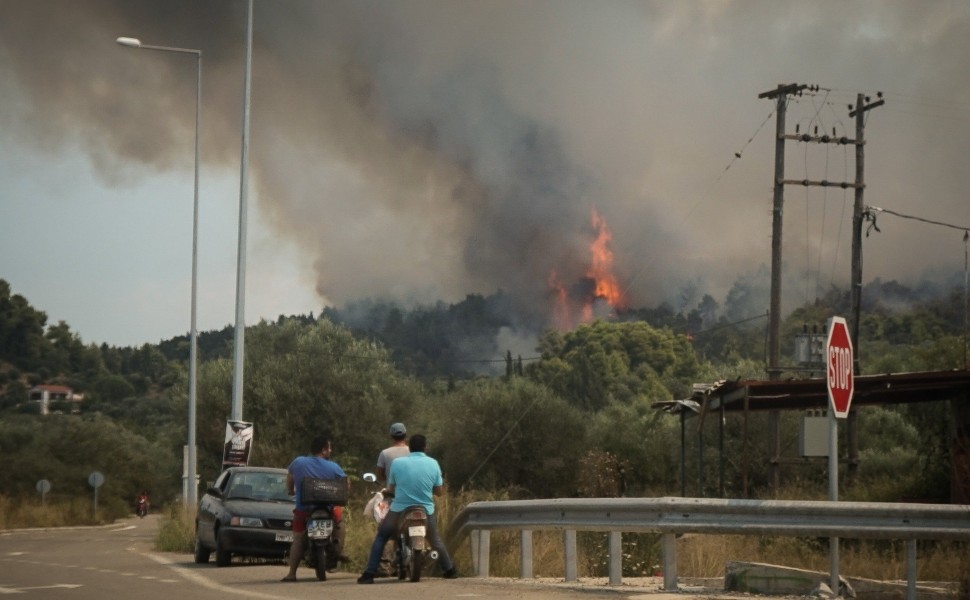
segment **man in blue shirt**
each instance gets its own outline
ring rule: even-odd
[[[434,497],[441,495],[443,483],[442,473],[438,462],[425,454],[426,446],[426,437],[420,434],[412,436],[409,442],[410,455],[395,459],[388,475],[388,489],[394,496],[389,512],[379,526],[375,540],[372,546],[367,566],[357,581],[361,584],[373,583],[384,547],[388,539],[397,534],[399,516],[409,507],[419,505],[424,507],[428,515],[427,528],[427,539],[439,554],[439,563],[444,571],[444,577],[452,579],[457,577],[457,573],[445,546],[437,533]]]
[[[338,479],[346,476],[338,464],[330,460],[332,445],[328,435],[320,435],[312,439],[309,456],[301,456],[294,459],[288,467],[287,482],[287,491],[295,497],[294,517],[292,526],[293,538],[289,555],[289,571],[282,581],[296,581],[296,572],[304,553],[306,541],[306,528],[308,517],[314,508],[314,504],[304,504],[301,498],[302,486],[304,478],[329,479]],[[342,525],[342,512],[339,507],[331,507],[334,518],[334,539],[341,554],[344,546],[344,533]]]

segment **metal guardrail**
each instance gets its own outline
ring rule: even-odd
[[[576,581],[576,531],[608,532],[610,585],[620,585],[622,569],[621,536],[623,532],[649,532],[662,534],[664,589],[677,590],[676,541],[677,534],[693,533],[801,537],[833,537],[859,539],[896,539],[909,541],[908,568],[911,589],[915,589],[915,540],[970,540],[970,505],[722,499],[663,497],[658,498],[564,499],[474,502],[466,506],[455,518],[450,528],[453,547],[469,536],[472,542],[472,557],[476,574],[481,577],[489,576],[489,531],[510,529],[520,531],[520,578],[532,578],[532,530],[560,530],[564,532],[566,581]]]

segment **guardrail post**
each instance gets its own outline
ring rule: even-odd
[[[677,591],[678,587],[676,568],[677,561],[676,540],[676,534],[672,533],[663,533],[662,540],[664,591]]]
[[[915,538],[906,541],[907,553],[907,600],[917,600],[916,586],[917,576],[916,554],[917,546]]]
[[[481,530],[471,530],[469,533],[469,541],[470,547],[472,568],[475,576],[480,576],[478,555],[479,553],[479,539]]]
[[[608,534],[609,560],[609,585],[620,585],[622,582],[622,533],[619,531],[610,531]]]
[[[531,579],[533,576],[533,546],[532,531],[524,529],[520,531],[520,578],[525,579]]]
[[[490,562],[490,530],[480,530],[478,541],[478,567],[477,571],[479,577],[485,578],[489,577]]]
[[[565,568],[565,582],[573,582],[577,581],[577,539],[575,530],[564,530],[563,538],[564,542]]]

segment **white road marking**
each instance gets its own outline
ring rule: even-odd
[[[73,589],[83,586],[80,584],[55,584],[53,585],[18,587],[8,587],[0,586],[0,594],[14,594],[23,593],[28,590],[51,589],[60,588]]]
[[[290,600],[291,597],[271,595],[233,587],[224,586],[214,582],[203,576],[193,572],[178,565],[164,556],[143,552],[133,549],[129,550],[138,553],[170,568],[185,579],[213,590],[225,592],[228,597],[236,597],[243,596],[268,600]]]

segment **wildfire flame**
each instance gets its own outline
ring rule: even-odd
[[[614,256],[610,246],[612,234],[604,218],[593,207],[591,217],[591,223],[596,237],[590,244],[590,263],[587,269],[585,278],[573,286],[567,287],[560,281],[557,271],[553,268],[547,281],[553,305],[552,316],[554,324],[561,330],[571,329],[575,321],[585,323],[593,320],[597,306],[607,305],[613,310],[626,307],[626,298],[613,271]]]
[[[593,207],[591,219],[593,226],[597,233],[596,238],[590,247],[592,258],[592,263],[586,275],[595,281],[594,297],[604,299],[612,308],[621,308],[626,306],[625,297],[613,272],[613,265],[614,257],[609,245],[612,240],[612,234],[605,220],[598,213]]]

